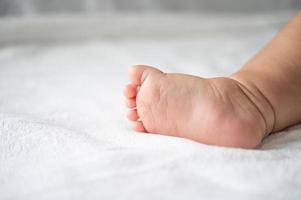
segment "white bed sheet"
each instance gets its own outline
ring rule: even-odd
[[[237,69],[273,36],[283,22],[275,19],[284,19],[279,14],[272,21],[260,21],[258,16],[249,18],[247,22],[237,30],[219,26],[219,17],[205,32],[199,31],[189,36],[188,32],[181,34],[155,34],[145,37],[127,37],[119,32],[119,36],[114,38],[102,37],[81,41],[49,43],[33,41],[15,44],[7,43],[0,48],[0,199],[140,199],[301,199],[301,127],[297,126],[271,136],[265,140],[261,148],[256,150],[233,149],[210,146],[179,138],[148,134],[139,134],[132,131],[125,118],[126,109],[123,104],[122,89],[127,80],[126,72],[130,65],[137,63],[145,63],[159,67],[168,72],[190,73],[209,77],[229,74]],[[140,21],[134,20],[132,25],[138,27]],[[177,17],[169,20],[177,25]],[[236,20],[233,26],[238,22],[236,18],[231,18],[230,23]],[[2,42],[6,40],[2,34]]]

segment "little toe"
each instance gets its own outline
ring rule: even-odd
[[[132,84],[139,85],[141,85],[148,73],[153,72],[159,73],[163,73],[161,71],[153,67],[144,65],[134,65],[129,71],[129,78]],[[146,71],[147,73],[145,73]]]
[[[133,84],[129,84],[125,86],[124,91],[124,96],[128,98],[134,98],[137,94],[137,86]]]
[[[138,132],[146,132],[146,131],[142,122],[140,121],[134,121],[136,122],[132,122],[132,126],[133,130],[137,131]]]
[[[127,98],[125,101],[126,106],[129,108],[135,108],[136,106],[136,99],[134,98]]]
[[[127,116],[128,120],[133,121],[137,121],[139,118],[139,116],[136,109],[135,109],[128,111],[128,112]]]

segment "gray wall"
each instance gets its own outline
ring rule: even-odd
[[[11,15],[33,15],[43,13],[48,13],[85,12],[89,13],[106,12],[133,11],[137,12],[178,11],[208,12],[212,11],[233,12],[254,12],[289,9],[301,9],[301,0],[0,0],[0,16]]]

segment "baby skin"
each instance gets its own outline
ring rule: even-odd
[[[129,78],[130,82],[123,91],[126,98],[126,106],[130,109],[127,116],[135,131],[181,137],[207,144],[230,147],[247,148],[256,148],[265,136],[301,122],[301,12],[299,12],[283,30],[263,49],[237,72],[228,77],[204,78],[189,75],[165,73],[153,67],[142,65],[133,66],[129,71]]]

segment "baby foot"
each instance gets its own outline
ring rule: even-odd
[[[128,113],[128,119],[132,122],[134,131],[160,134],[181,137],[194,140],[203,143],[223,146],[247,148],[254,148],[258,146],[267,132],[267,126],[263,115],[255,104],[242,88],[243,87],[240,83],[233,79],[224,77],[208,79],[182,74],[166,74],[157,69],[152,67],[139,65],[131,68],[129,72],[130,83],[125,88],[124,92],[127,107],[131,109]]]

